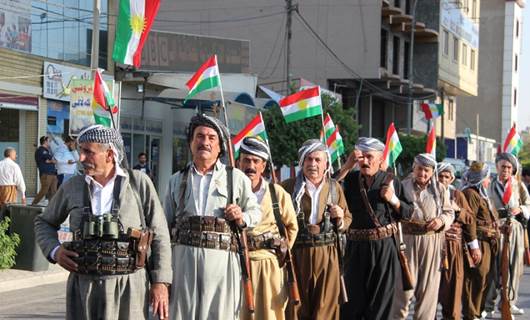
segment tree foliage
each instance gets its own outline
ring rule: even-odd
[[[272,107],[263,114],[271,149],[273,160],[276,165],[288,165],[295,164],[298,160],[298,156],[297,151],[304,142],[309,139],[319,139],[322,128],[322,118],[319,116],[310,118],[287,124],[284,119],[279,107]],[[358,133],[359,126],[354,119],[354,108],[343,108],[343,105],[333,97],[326,95],[322,95],[323,108],[325,113],[329,113],[335,125],[339,126],[340,133],[343,138],[347,154],[353,149]]]
[[[5,217],[0,223],[0,269],[7,269],[12,267],[15,263],[15,258],[17,253],[16,248],[20,243],[21,240],[18,234],[14,233],[9,234],[9,225],[11,221],[9,217]]]

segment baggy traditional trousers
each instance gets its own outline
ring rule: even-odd
[[[443,232],[434,234],[418,235],[403,234],[404,241],[407,247],[406,254],[408,258],[410,269],[413,279],[413,290],[404,291],[402,284],[401,273],[398,273],[398,277],[396,280],[396,289],[394,293],[393,315],[392,319],[406,319],[408,315],[411,301],[414,296],[416,300],[413,319],[423,320],[427,320],[435,319],[441,273],[441,256],[443,243],[445,239]]]
[[[446,240],[446,253],[448,264],[448,269],[442,271],[439,295],[439,301],[442,306],[442,314],[444,320],[457,320],[461,319],[462,296],[464,276],[464,260],[462,240],[458,239],[459,240]]]

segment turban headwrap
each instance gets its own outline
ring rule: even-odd
[[[489,201],[488,192],[483,185],[483,181],[487,179],[490,175],[490,170],[488,165],[478,162],[473,162],[468,170],[465,172],[463,177],[464,185],[462,191],[470,187],[474,187],[478,189],[479,193],[482,197],[488,201],[488,205],[490,205]]]
[[[245,137],[242,142],[240,146],[240,152],[253,155],[261,158],[265,161],[269,161],[269,149],[267,145],[263,140],[258,137]]]
[[[438,173],[445,172],[449,172],[454,179],[455,177],[455,169],[453,165],[447,162],[439,162],[437,166]]]
[[[191,118],[188,128],[187,132],[188,144],[191,144],[193,137],[194,132],[197,127],[202,126],[211,128],[215,130],[219,138],[220,144],[220,152],[219,157],[223,157],[226,152],[227,148],[228,135],[229,136],[227,128],[217,119],[203,114],[198,114]]]
[[[495,162],[497,165],[500,161],[504,160],[510,162],[510,163],[512,166],[512,173],[513,175],[517,174],[519,163],[517,159],[514,155],[510,153],[505,152],[503,153],[499,153],[496,157]]]
[[[437,167],[437,163],[435,158],[432,154],[426,153],[422,153],[417,155],[414,159],[414,163],[426,167],[432,167],[435,171]]]
[[[355,146],[355,149],[357,149],[363,152],[378,151],[383,152],[385,148],[385,145],[380,141],[379,140],[374,138],[360,137],[357,142]]]
[[[101,125],[91,125],[91,126],[84,128],[80,133],[77,139],[78,144],[87,143],[109,144],[115,155],[115,159],[118,166],[122,161],[124,157],[124,147],[123,140],[121,135],[116,129],[112,128],[105,127]]]

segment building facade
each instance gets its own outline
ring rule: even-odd
[[[494,1],[483,1],[480,7],[480,33],[489,35],[480,39],[480,50],[478,70],[479,74],[478,97],[459,97],[459,116],[457,120],[457,131],[462,132],[467,129],[476,134],[494,140],[498,144],[502,144],[512,125],[517,123],[517,110],[520,106],[518,102],[519,78],[519,60],[521,52],[522,30],[522,11],[524,7],[524,1],[498,0]]]

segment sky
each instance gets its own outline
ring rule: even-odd
[[[523,11],[523,32],[520,68],[519,90],[520,94],[518,106],[518,124],[521,129],[528,127],[530,127],[530,4],[527,0],[527,4]]]

